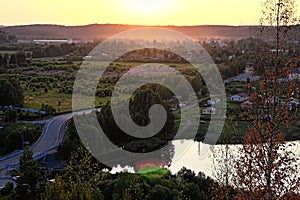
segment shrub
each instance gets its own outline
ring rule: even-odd
[[[1,196],[4,196],[9,194],[13,191],[14,187],[13,183],[12,182],[8,182],[0,191]]]

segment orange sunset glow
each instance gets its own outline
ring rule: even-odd
[[[250,0],[213,0],[209,1],[199,0],[111,0],[89,0],[85,1],[63,0],[42,1],[36,0],[15,0],[13,1],[6,1],[4,4],[5,9],[1,9],[0,16],[1,20],[0,25],[46,24],[81,25],[85,24],[100,23],[147,25],[204,25],[208,24],[215,25],[257,25],[261,14],[261,2]]]

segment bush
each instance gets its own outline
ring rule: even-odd
[[[8,182],[0,191],[1,196],[4,196],[9,194],[13,191],[14,187],[13,183],[12,182]]]
[[[8,122],[15,121],[17,118],[17,111],[13,109],[10,109],[6,111],[5,114],[5,121]]]

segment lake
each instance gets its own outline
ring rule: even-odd
[[[175,153],[172,164],[171,163],[170,170],[173,174],[178,172],[182,167],[187,167],[185,168],[190,169],[196,172],[196,174],[199,172],[203,172],[208,176],[209,176],[213,178],[213,169],[214,169],[212,157],[211,146],[209,146],[207,155],[203,157],[199,157],[199,147],[203,146],[203,143],[201,143],[189,140],[177,140],[172,142],[175,147]],[[297,158],[300,158],[300,141],[295,141],[297,142],[291,142],[295,144],[295,146],[293,146],[291,150],[294,152]],[[232,152],[237,152],[239,147],[243,146],[241,145],[229,145],[229,147],[234,151]],[[213,149],[214,148],[219,149],[225,146],[223,145],[214,145]],[[298,160],[298,166],[300,166],[300,160]],[[299,170],[298,174],[300,177],[300,172]]]

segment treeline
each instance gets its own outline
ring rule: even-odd
[[[94,49],[97,44],[95,43],[72,44],[65,43],[58,45],[51,44],[49,45],[35,45],[27,50],[32,50],[32,57],[35,58],[51,57],[64,56],[70,54],[79,58],[76,58],[82,60],[82,57],[88,55],[92,49]]]
[[[254,59],[258,56],[257,51],[263,43],[259,39],[248,38],[237,41],[230,41],[214,40],[207,42],[202,42],[200,43],[206,51],[207,51],[219,68],[220,71],[223,78],[226,79],[237,75],[244,71],[247,65],[253,65]],[[117,61],[122,62],[129,62],[152,63],[189,63],[185,59],[168,51],[150,48],[145,48],[143,49],[135,50],[124,55],[120,57]],[[268,44],[264,43],[267,48],[271,48],[272,46]],[[191,56],[197,56],[196,54]]]
[[[49,175],[40,171],[40,164],[32,158],[32,152],[25,148],[24,152],[20,159],[20,176],[17,181],[17,186],[15,190],[11,192],[10,184],[8,184],[4,194],[5,195],[9,193],[9,198],[14,199],[33,200],[38,199],[49,200],[58,199],[62,200],[77,199],[81,199],[90,200],[94,199],[101,200],[128,200],[132,199],[137,200],[176,200],[185,199],[198,200],[221,199],[224,188],[212,179],[201,172],[197,174],[191,170],[184,167],[176,174],[171,174],[166,168],[157,168],[145,173],[142,172],[134,174],[126,172],[121,172],[112,174],[106,170],[89,154],[87,150],[83,148],[79,148],[72,154],[72,158],[68,163],[68,169],[61,174],[53,174]],[[225,189],[230,192],[229,198],[233,199],[236,193],[234,189],[230,187]],[[51,182],[47,181],[52,178],[56,179]]]
[[[0,56],[0,68],[15,68],[17,66],[23,66],[27,63],[28,65],[29,61],[28,59],[31,57],[31,54],[29,53],[26,54],[25,52],[18,52],[14,54],[12,54],[10,55],[6,53],[2,55],[1,53]]]
[[[17,67],[30,66],[32,65],[32,59],[35,58],[58,57],[63,57],[63,59],[67,64],[71,64],[75,61],[82,61],[84,56],[88,55],[90,51],[94,48],[96,44],[92,43],[80,44],[72,44],[64,43],[59,45],[49,44],[39,45],[35,44],[21,45],[4,46],[0,46],[0,50],[4,51],[4,53],[0,54],[0,68],[12,69]],[[17,53],[5,53],[5,51],[12,51]]]
[[[201,44],[206,50],[212,58],[217,65],[221,74],[223,79],[226,79],[237,75],[243,72],[247,65],[253,65],[254,62],[257,55],[257,50],[262,42],[259,40],[251,38],[246,38],[248,39],[244,39],[237,41],[225,41],[220,43],[220,41],[203,42]]]

